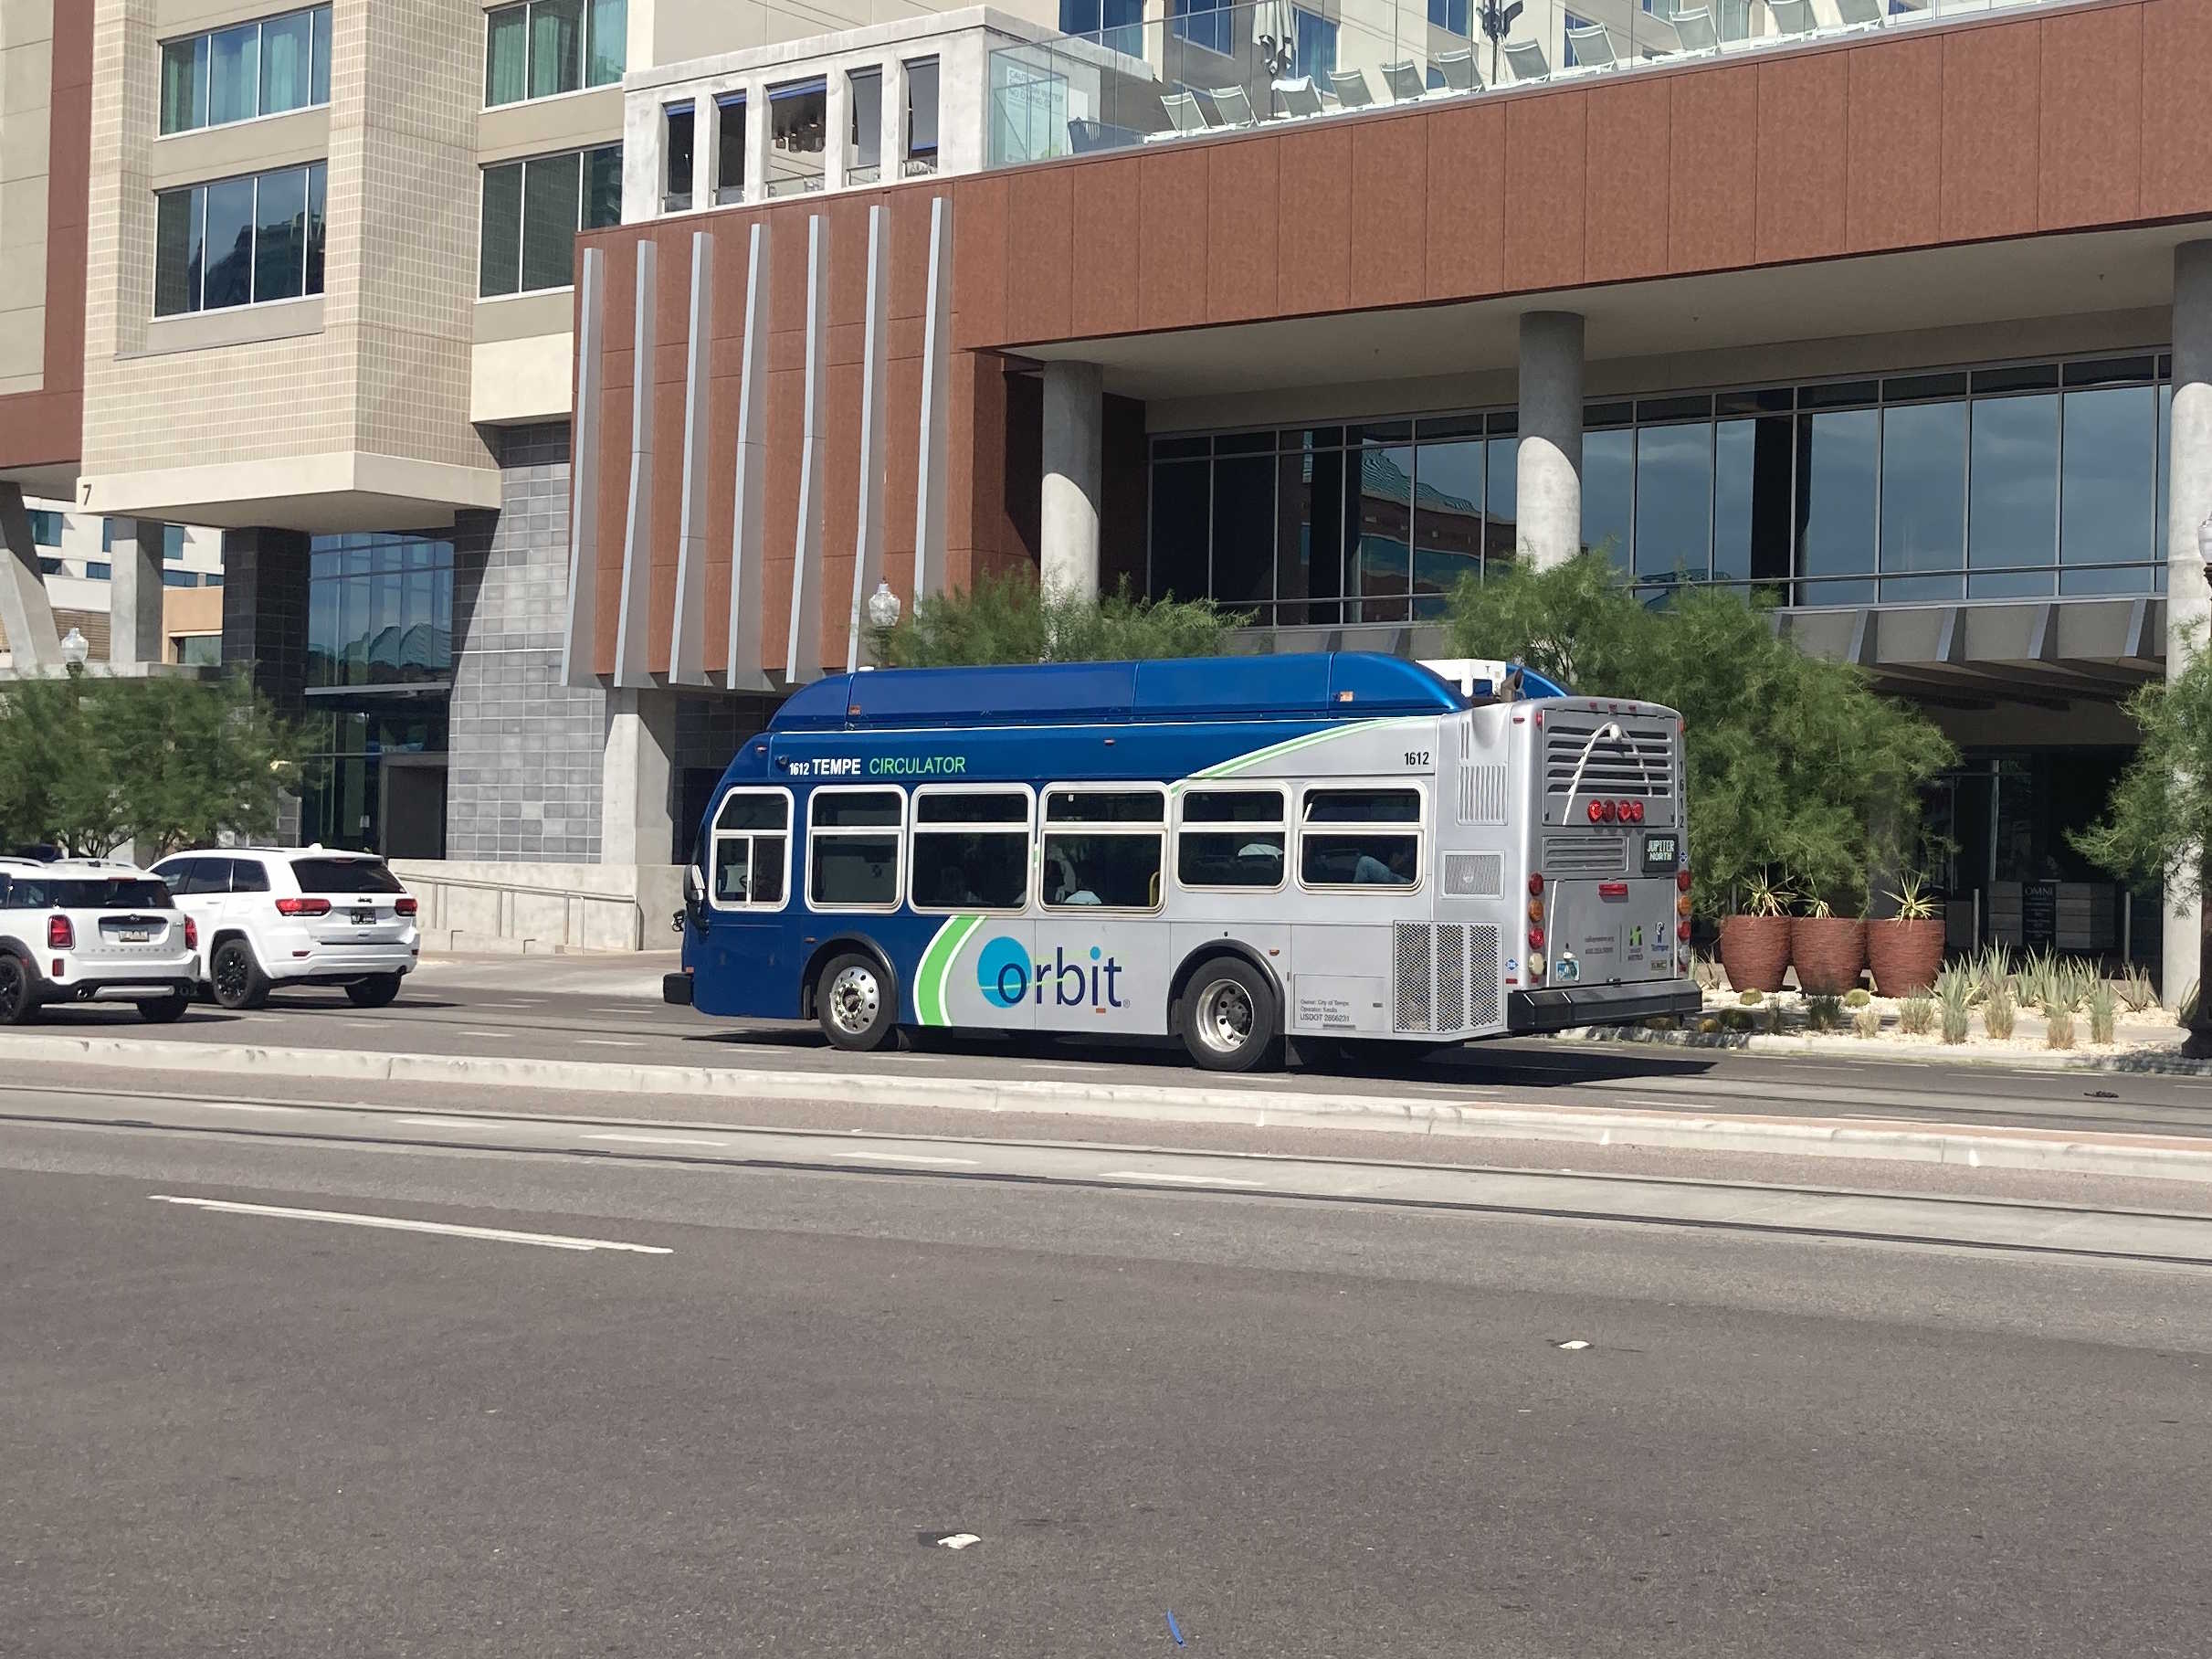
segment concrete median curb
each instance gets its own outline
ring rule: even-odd
[[[1585,1044],[1664,1048],[1691,1051],[1745,1053],[1771,1058],[1818,1057],[1954,1068],[1993,1067],[2006,1070],[2092,1074],[2212,1075],[2212,1062],[2184,1058],[2175,1045],[2070,1051],[1984,1049],[1972,1046],[1919,1043],[1891,1039],[1754,1032],[1713,1034],[1680,1031],[1653,1031],[1632,1028],[1587,1028],[1562,1035],[1562,1041]]]
[[[871,1074],[866,1081],[872,1104],[985,1113],[1052,1114],[1130,1120],[1319,1127],[1582,1144],[1911,1161],[2102,1176],[2212,1181],[2212,1140],[2137,1134],[2082,1135],[2027,1127],[1928,1125],[1901,1121],[1680,1114],[1571,1105],[1478,1104],[1374,1094],[1269,1093],[1262,1087],[1184,1086],[933,1076],[891,1079]],[[231,1076],[427,1083],[636,1095],[837,1104],[850,1098],[853,1079],[831,1073],[188,1043],[130,1038],[12,1035],[0,1040],[0,1053],[19,1063],[69,1063]]]

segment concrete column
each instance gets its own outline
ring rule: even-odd
[[[675,737],[676,695],[658,689],[610,690],[606,699],[606,735],[603,754],[601,863],[611,865],[666,865],[674,862],[674,816],[671,802],[671,765]]]
[[[1095,364],[1051,361],[1045,365],[1043,384],[1040,584],[1048,592],[1083,597],[1096,596],[1099,586],[1103,412],[1102,369]]]
[[[59,638],[45,587],[28,514],[19,485],[0,481],[0,631],[4,631],[16,669],[62,667]]]
[[[156,521],[124,521],[118,528],[111,548],[111,626],[109,660],[113,667],[165,661],[166,645],[163,629],[163,525]]]
[[[2174,359],[2170,456],[2166,660],[2169,679],[2181,673],[2192,653],[2206,649],[2212,597],[2197,538],[2199,526],[2212,514],[2212,241],[2196,241],[2176,248],[2172,328]],[[2175,915],[2174,902],[2165,903],[2163,998],[2174,1007],[2198,976],[2201,899]]]
[[[1518,554],[1521,558],[1541,568],[1573,558],[1582,548],[1582,437],[1585,322],[1581,314],[1567,312],[1531,312],[1521,319],[1519,362],[1519,441],[1517,454]]]

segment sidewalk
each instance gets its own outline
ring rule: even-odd
[[[670,949],[636,952],[520,956],[506,954],[425,954],[410,981],[418,988],[470,988],[593,996],[660,1001],[662,975],[680,968],[680,951]]]

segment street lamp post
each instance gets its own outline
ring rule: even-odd
[[[82,675],[89,654],[89,642],[78,627],[72,626],[59,642],[60,649],[67,672],[73,678]]]
[[[902,608],[898,597],[890,586],[887,580],[880,580],[875,590],[867,599],[867,612],[870,624],[880,629],[887,630],[896,626]]]

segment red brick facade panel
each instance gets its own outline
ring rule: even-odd
[[[1592,282],[1630,280],[1664,274],[1668,266],[1671,177],[1667,170],[1652,168],[1649,158],[1669,153],[1673,77],[1625,78],[1596,90],[1586,102],[1585,280]]]
[[[2038,229],[2058,230],[2138,217],[2142,198],[2143,7],[2130,6],[2055,16],[2043,21],[2038,135]]]
[[[1855,159],[1852,124],[1849,118],[1849,52],[1830,50],[1776,57],[1759,66],[1759,117],[1756,131],[1756,222],[1754,257],[1762,264],[1828,257],[1845,250],[1849,174]]]

